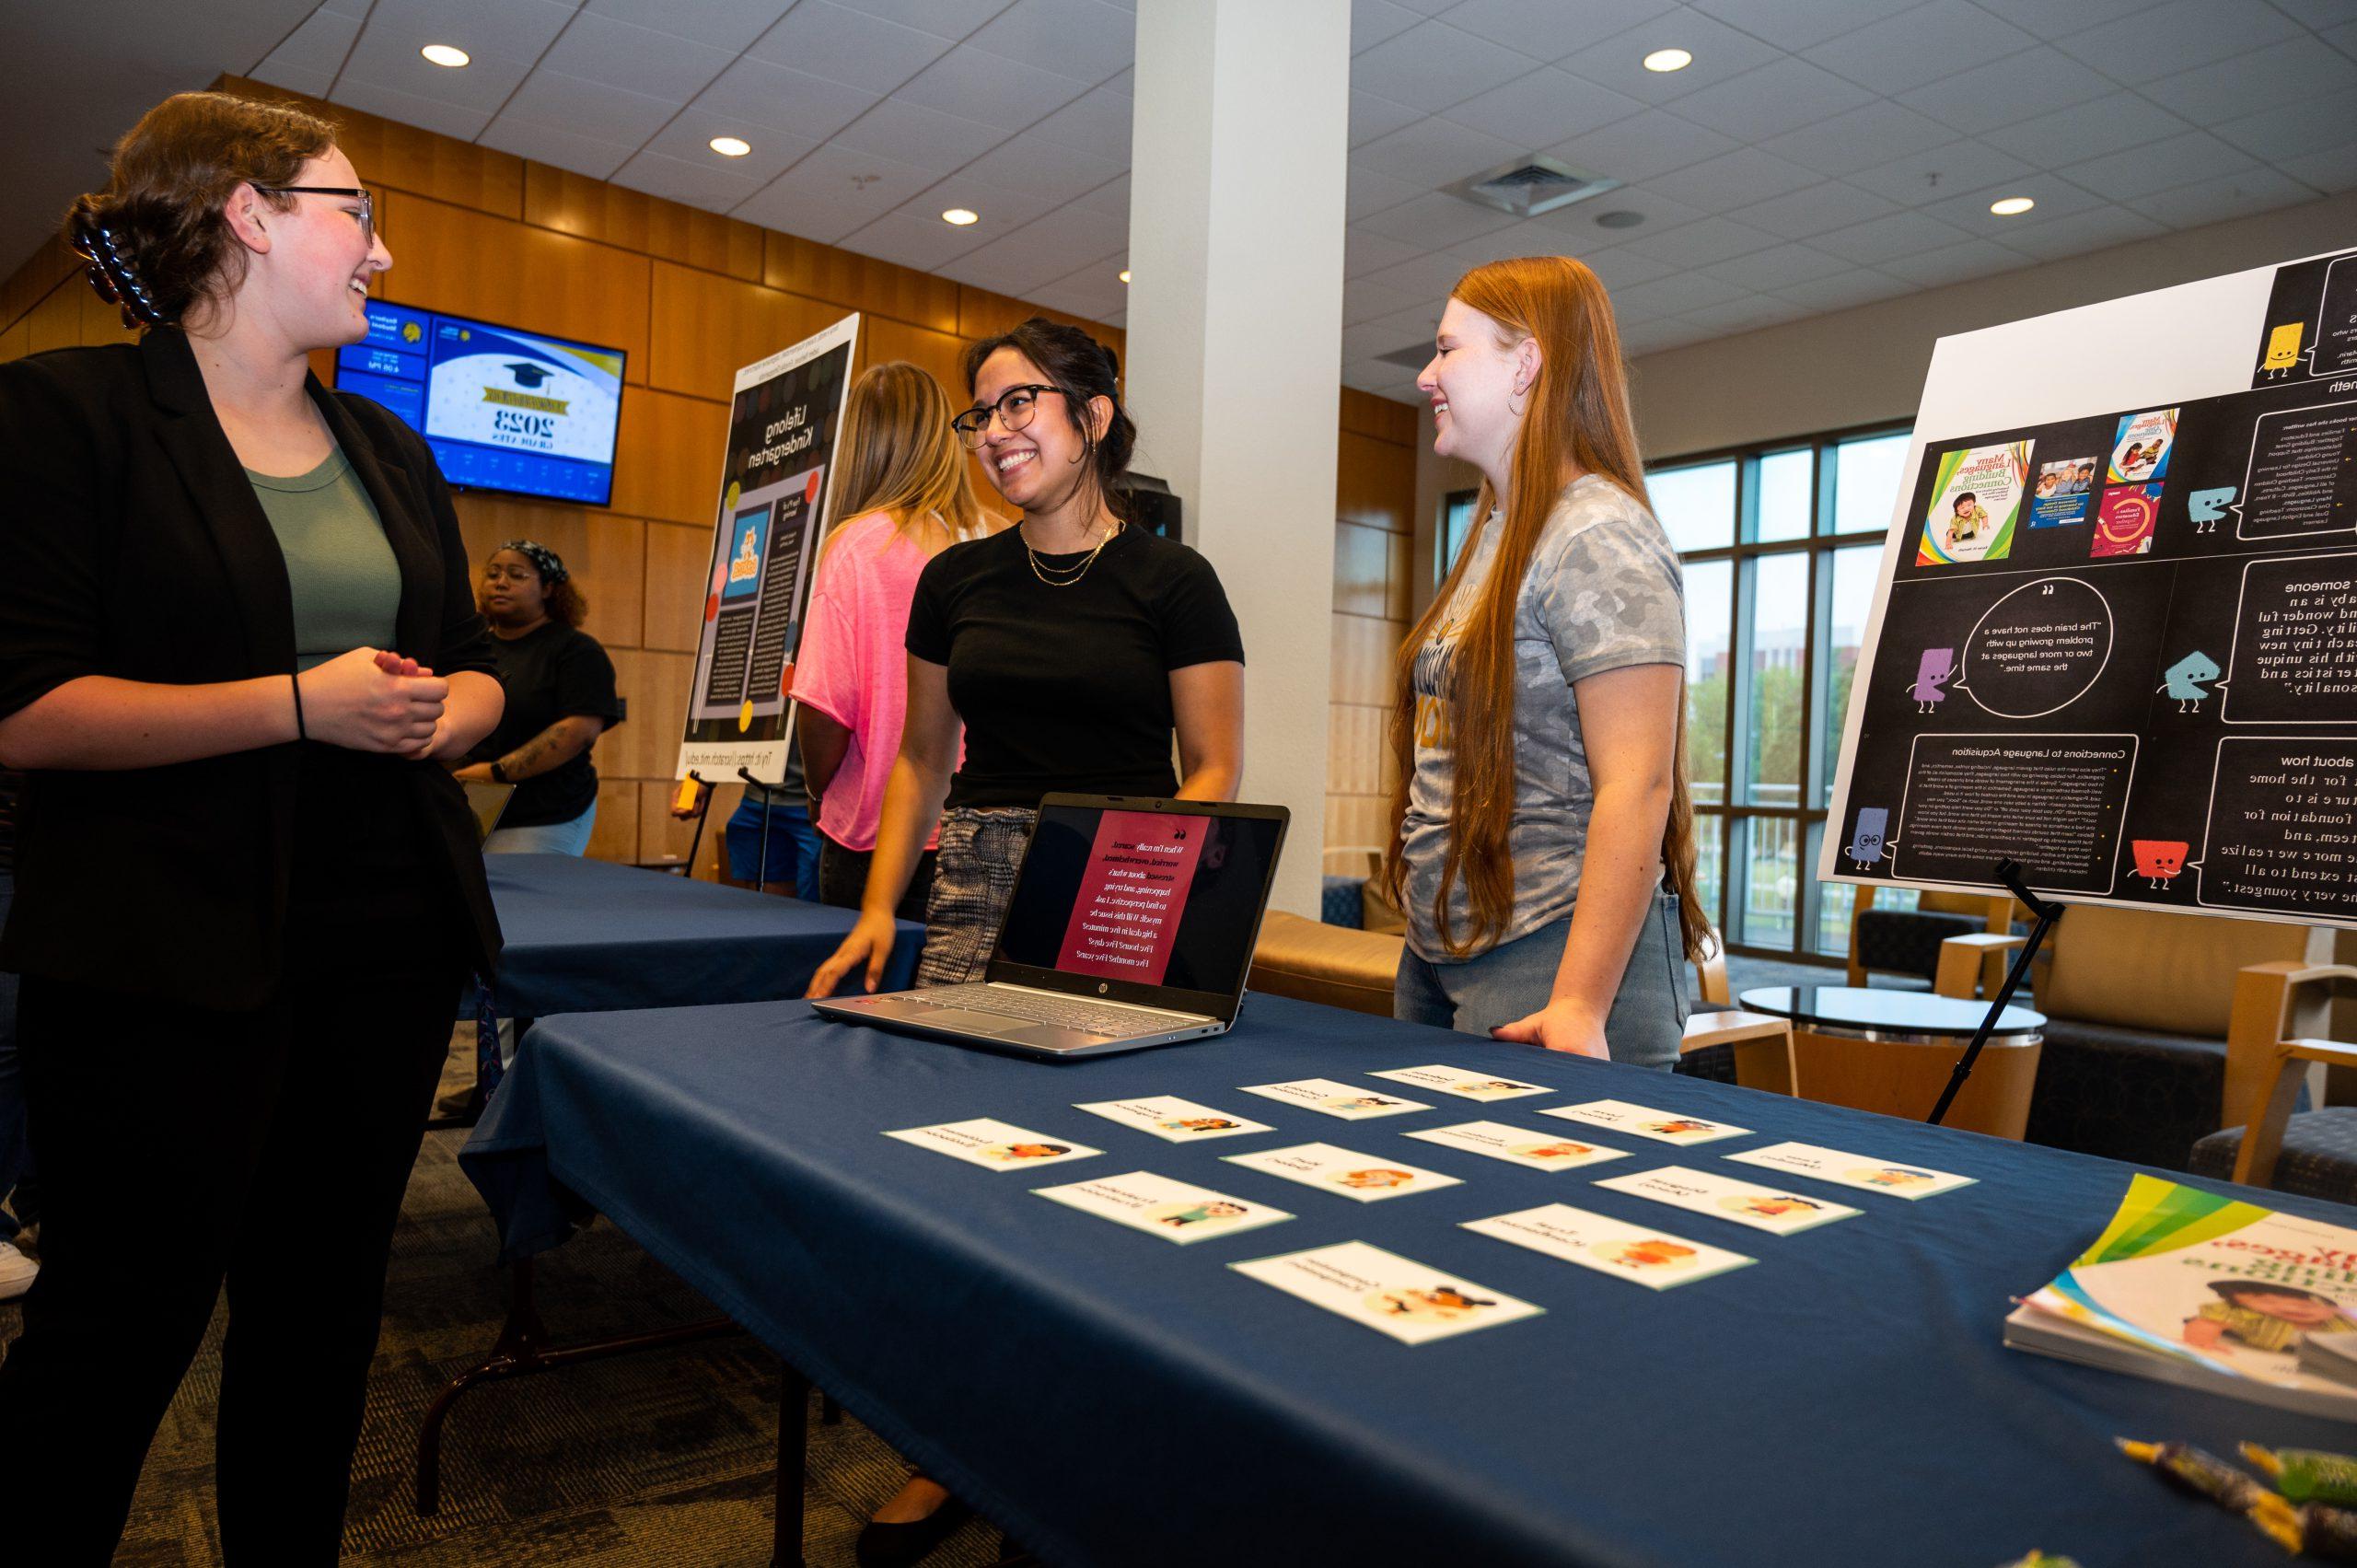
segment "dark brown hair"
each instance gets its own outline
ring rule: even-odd
[[[534,570],[543,590],[543,608],[549,619],[567,627],[577,629],[584,624],[589,611],[586,598],[570,573],[552,585],[535,563]],[[485,602],[485,586],[479,578],[476,587],[478,611],[489,616]]]
[[[1061,392],[1069,423],[1081,438],[1089,479],[1107,507],[1124,521],[1134,521],[1125,481],[1137,434],[1136,426],[1121,405],[1119,391],[1119,362],[1114,353],[1080,329],[1035,316],[1004,331],[971,343],[963,361],[970,396],[984,362],[1002,348],[1021,354]],[[1100,396],[1109,400],[1113,411],[1103,436],[1095,436],[1088,418],[1089,401]]]
[[[84,258],[92,285],[108,302],[119,305],[127,328],[174,324],[204,297],[232,290],[242,277],[245,257],[224,215],[224,203],[240,182],[273,188],[296,182],[302,167],[334,145],[333,129],[326,121],[289,105],[252,100],[214,91],[176,94],[151,110],[116,144],[107,190],[77,196],[65,219],[69,244]],[[283,210],[291,198],[262,198]]]

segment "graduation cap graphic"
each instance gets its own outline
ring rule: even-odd
[[[517,385],[526,389],[538,389],[557,372],[548,366],[535,362],[510,362],[505,366],[514,377]]]

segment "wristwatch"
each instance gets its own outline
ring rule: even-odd
[[[489,764],[489,771],[493,781],[504,784],[514,783],[508,776],[505,769],[503,761],[495,760]]]

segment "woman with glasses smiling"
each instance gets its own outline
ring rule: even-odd
[[[470,812],[445,765],[493,730],[504,703],[452,504],[424,442],[372,402],[322,389],[307,356],[366,338],[367,286],[391,263],[365,190],[327,122],[291,108],[198,92],[153,109],[114,150],[110,186],[74,203],[68,234],[98,291],[145,333],[136,344],[62,350],[0,366],[0,761],[28,771],[14,904],[0,947],[0,967],[20,973],[19,1056],[30,1137],[45,1179],[41,1269],[0,1375],[11,1484],[41,1501],[46,1562],[103,1562],[120,1539],[147,1446],[226,1286],[230,1328],[223,1357],[215,1464],[221,1543],[230,1563],[334,1561],[393,1230],[466,972],[490,970],[499,942]]]

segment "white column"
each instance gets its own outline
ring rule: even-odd
[[[1138,0],[1125,382],[1142,434],[1135,467],[1166,479],[1183,502],[1185,538],[1214,563],[1241,624],[1247,657],[1245,766],[1240,798],[1287,806],[1293,820],[1272,903],[1315,919],[1318,910],[1326,796],[1350,48],[1349,0]]]

